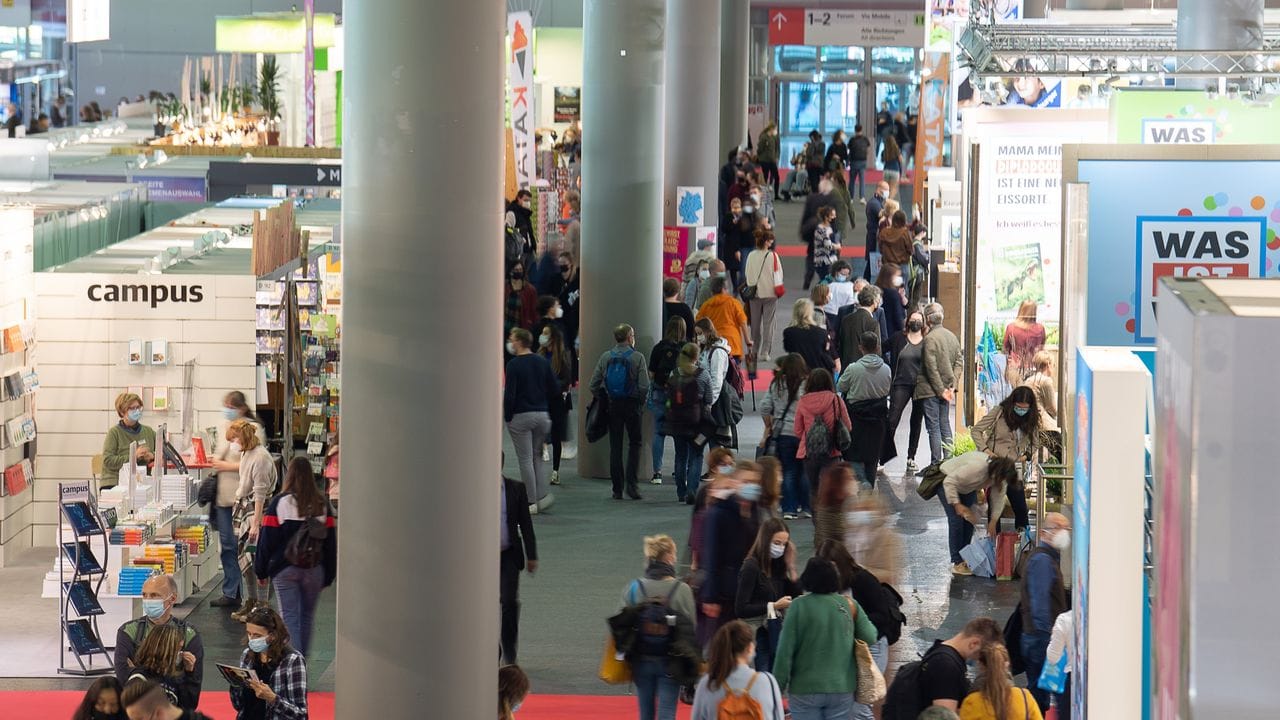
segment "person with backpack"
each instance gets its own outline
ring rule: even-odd
[[[663,339],[656,344],[651,352],[648,365],[650,381],[647,405],[653,419],[652,463],[653,473],[651,484],[662,485],[662,469],[666,434],[664,421],[668,399],[666,387],[669,376],[675,371],[678,357],[686,341],[686,330],[684,318],[677,316],[673,316],[666,321]]]
[[[704,432],[707,437],[707,445],[711,447],[737,447],[737,424],[743,416],[742,400],[744,389],[743,374],[739,357],[733,354],[733,349],[728,340],[720,336],[717,326],[709,318],[700,318],[695,324],[695,336],[702,351],[699,362],[710,372],[712,386],[711,413],[704,423]]]
[[[1002,644],[992,643],[983,646],[978,658],[979,671],[976,687],[963,701],[959,713],[960,720],[1043,720],[1040,709],[1027,689],[1014,686],[1010,672],[1010,662],[1008,652]]]
[[[942,462],[938,469],[943,475],[942,482],[937,494],[941,499],[948,522],[949,548],[953,574],[964,576],[973,574],[959,552],[970,543],[979,520],[974,511],[980,490],[992,489],[987,534],[994,539],[997,524],[1004,508],[1006,495],[1005,488],[1017,478],[1016,468],[1010,459],[1002,457],[987,457],[982,452],[971,451]]]
[[[982,617],[968,622],[958,634],[945,641],[937,640],[920,660],[908,663],[899,669],[888,689],[881,716],[882,720],[916,720],[925,709],[936,706],[956,713],[970,690],[967,675],[967,662],[978,658],[986,645],[1003,643],[1001,629],[992,618]]]
[[[231,450],[240,452],[239,471],[239,486],[236,492],[236,504],[233,510],[233,524],[237,527],[239,556],[248,554],[254,559],[266,507],[277,486],[278,474],[276,464],[259,435],[259,426],[246,417],[231,422],[226,433]],[[255,607],[270,602],[270,584],[255,573],[255,563],[251,559],[244,574],[244,603],[239,610],[231,614],[232,618],[242,622],[245,615]]]
[[[781,626],[781,617],[794,598],[801,595],[796,560],[796,550],[785,521],[771,518],[761,524],[754,543],[741,567],[735,603],[735,614],[755,630],[755,668],[762,671],[771,671]]]
[[[735,620],[721,627],[712,638],[708,653],[707,672],[699,682],[694,697],[691,720],[784,720],[784,706],[777,681],[769,672],[754,670],[753,657],[758,653],[756,635],[746,622]]]
[[[270,577],[276,590],[285,626],[304,657],[309,650],[316,607],[321,590],[336,580],[336,519],[319,489],[309,459],[300,455],[291,461],[286,472],[282,492],[271,501],[263,520],[263,528],[254,560],[256,573],[263,583]]]
[[[711,375],[698,363],[699,349],[695,343],[686,343],[680,349],[674,370],[667,375],[665,382],[666,405],[663,415],[664,430],[672,438],[675,455],[673,476],[678,501],[692,505],[698,488],[702,457],[702,449],[696,438],[701,434],[705,419],[710,416],[713,393]]]
[[[809,560],[800,582],[807,592],[792,602],[784,618],[774,669],[779,685],[788,692],[792,720],[846,720],[851,713],[858,686],[858,672],[855,651],[856,639],[872,646],[877,640],[877,631],[865,612],[853,599],[841,595],[838,571],[831,561],[818,557]]]
[[[649,375],[644,355],[635,351],[635,331],[630,325],[620,324],[614,330],[615,347],[601,354],[588,385],[589,392],[595,395],[605,395],[607,403],[608,433],[610,449],[610,472],[613,499],[620,500],[625,486],[627,496],[633,500],[643,499],[638,490],[638,470],[642,440],[641,420],[643,405],[649,389]],[[624,476],[622,453],[624,430],[628,441],[628,450]]]
[[[807,381],[805,393],[796,404],[795,432],[801,443],[796,457],[803,462],[809,485],[810,497],[817,496],[819,478],[823,469],[838,458],[849,444],[851,423],[845,404],[835,391],[835,385],[830,372],[821,368],[811,370]]]
[[[691,630],[695,615],[694,597],[691,588],[676,577],[677,548],[673,539],[666,535],[644,537],[646,568],[643,577],[628,582],[622,593],[623,608],[633,610],[635,615],[634,633],[628,646],[619,645],[618,650],[625,653],[632,670],[642,720],[675,720],[678,694],[684,678],[678,682],[672,666],[682,619]]]
[[[805,165],[808,177],[810,193],[818,193],[818,182],[825,176],[824,163],[826,155],[826,146],[819,131],[815,129],[809,133],[809,141],[805,146]]]

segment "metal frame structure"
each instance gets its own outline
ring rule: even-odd
[[[970,0],[970,23],[959,40],[959,51],[963,62],[979,75],[1002,76],[1035,74],[1039,75],[1108,78],[1130,75],[1155,76],[1159,78],[1212,79],[1223,77],[1280,81],[1280,27],[1266,27],[1261,50],[1179,50],[1176,25],[1168,23],[1130,26],[1096,25],[1068,25],[1038,22],[1030,23],[997,24],[976,0]]]

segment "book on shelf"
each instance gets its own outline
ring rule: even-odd
[[[100,573],[105,572],[86,541],[76,541],[61,544],[66,557],[71,564],[76,567],[77,573],[83,575]]]
[[[95,653],[106,653],[101,641],[97,636],[88,620],[82,619],[71,620],[67,619],[64,625],[67,638],[77,654],[83,656]]]
[[[88,581],[80,580],[73,582],[62,582],[63,587],[78,615],[83,616],[101,615],[105,613]]]
[[[34,419],[29,414],[24,414],[9,420],[6,424],[6,429],[9,441],[11,445],[17,445],[25,443],[35,439],[36,435],[36,427]]]
[[[5,494],[12,497],[21,493],[28,487],[28,483],[23,473],[21,463],[9,467],[4,470],[4,480]]]
[[[3,345],[5,353],[16,353],[25,350],[26,346],[26,342],[23,336],[22,330],[19,325],[15,325],[4,328],[3,333]]]
[[[82,501],[62,502],[62,510],[76,536],[100,535],[103,531],[95,514],[86,502]]]

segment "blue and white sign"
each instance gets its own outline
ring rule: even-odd
[[[677,186],[676,191],[677,213],[677,227],[699,227],[704,225],[705,205],[705,189],[700,186]]]

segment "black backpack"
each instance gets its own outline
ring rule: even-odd
[[[890,623],[888,627],[883,628],[888,644],[893,645],[900,639],[902,628],[905,624],[906,618],[901,608],[904,602],[902,597],[892,585],[882,582],[881,585],[886,601]]]
[[[679,373],[672,373],[667,379],[667,411],[666,420],[673,425],[691,428],[700,424],[703,420],[703,411],[706,401],[701,391],[696,374],[687,376]]]
[[[305,520],[302,527],[298,529],[290,539],[286,546],[284,555],[286,560],[293,566],[304,569],[310,569],[322,564],[324,557],[325,543],[328,537],[327,518],[323,519],[313,517]]]
[[[657,597],[648,597],[637,606],[637,632],[632,654],[649,657],[665,657],[669,654],[672,635],[675,629],[674,623],[669,623],[667,618],[675,613],[669,607],[672,598],[681,585],[676,581],[665,599]],[[636,594],[643,591],[643,584],[641,580],[636,580]]]
[[[655,354],[653,363],[650,369],[653,373],[655,383],[659,386],[666,386],[669,377],[676,368],[681,345],[674,343],[668,343]]]
[[[916,720],[927,705],[920,685],[921,676],[925,666],[936,654],[935,649],[939,646],[935,644],[921,659],[903,665],[898,671],[893,681],[888,688],[882,714],[882,720]]]

